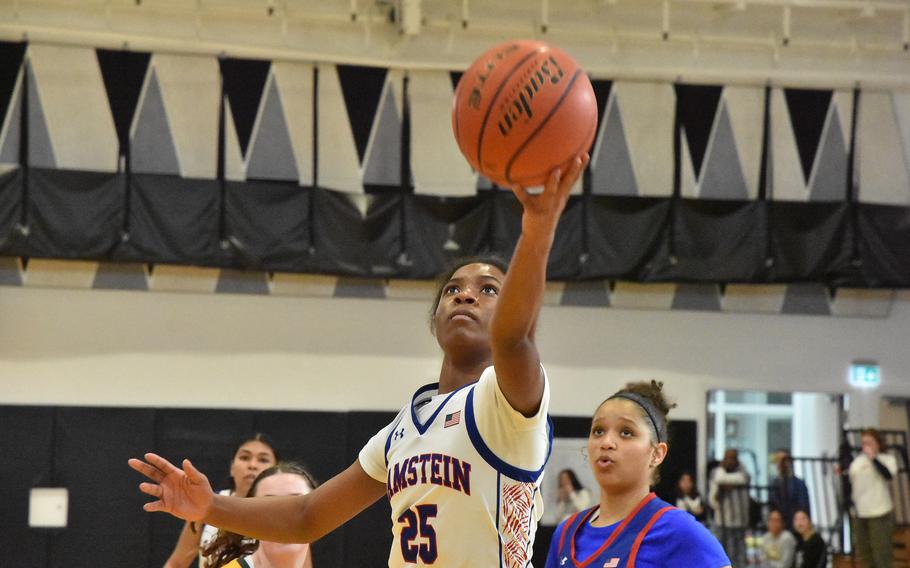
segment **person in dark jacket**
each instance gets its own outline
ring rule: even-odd
[[[777,450],[774,460],[777,466],[778,475],[772,482],[769,495],[770,506],[772,510],[780,511],[785,522],[787,530],[793,530],[793,517],[797,510],[810,511],[810,506],[808,489],[804,481],[793,474],[793,458],[789,451],[785,449]]]

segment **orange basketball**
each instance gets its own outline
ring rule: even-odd
[[[589,149],[594,137],[597,123],[597,103],[591,84],[586,74],[571,57],[559,49],[540,41],[516,40],[497,45],[480,56],[461,77],[455,90],[452,119],[456,141],[473,168],[501,186],[538,186],[544,184],[551,171],[558,166],[565,170],[575,156]]]

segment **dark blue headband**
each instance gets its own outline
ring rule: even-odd
[[[609,400],[620,398],[634,402],[644,410],[650,421],[657,437],[658,443],[667,443],[667,429],[666,420],[662,412],[660,412],[651,400],[641,395],[631,392],[624,391],[615,394],[608,399]]]

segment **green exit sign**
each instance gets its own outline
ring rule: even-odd
[[[881,382],[881,370],[878,364],[871,362],[855,362],[850,365],[849,374],[849,381],[850,385],[860,388],[874,388],[879,386]]]

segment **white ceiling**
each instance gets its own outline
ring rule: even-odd
[[[416,68],[462,68],[489,45],[508,38],[531,37],[554,42],[575,55],[592,74],[615,78],[654,78],[732,82],[840,86],[860,82],[866,86],[910,86],[910,0],[502,0],[498,1],[462,0],[3,0],[0,4],[0,39],[36,41],[157,51],[228,54],[240,57],[329,61]],[[414,23],[404,34],[395,19],[403,15]]]

